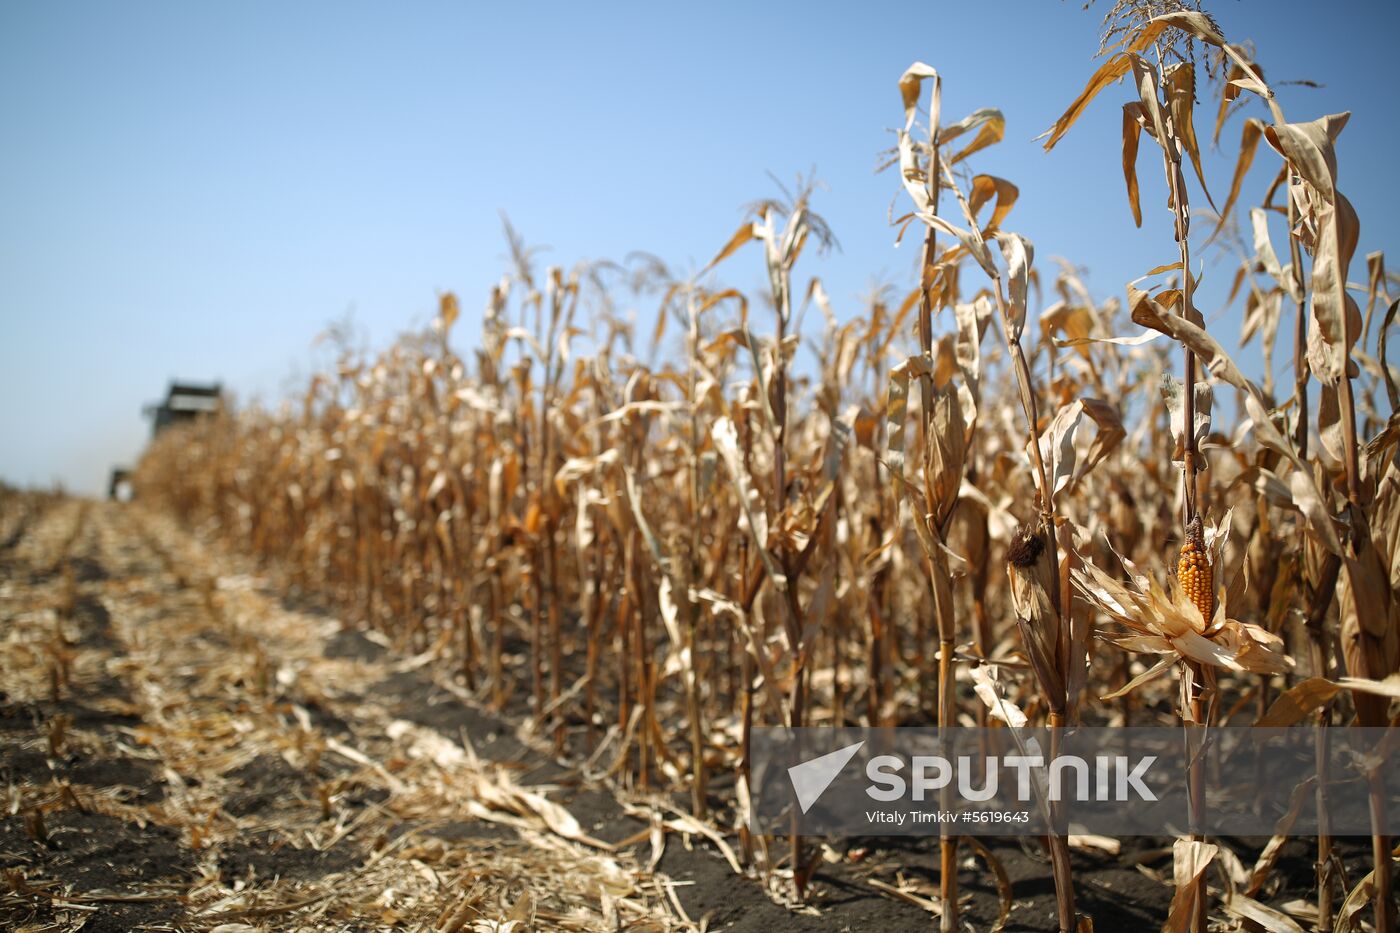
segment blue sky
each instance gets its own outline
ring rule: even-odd
[[[1144,229],[1133,228],[1120,174],[1120,115],[1129,87],[1110,87],[1049,156],[1033,141],[1079,92],[1092,69],[1102,2],[1086,13],[1079,2],[761,3],[44,3],[12,1],[0,7],[0,479],[98,492],[112,463],[134,460],[149,432],[140,407],[161,394],[168,378],[221,379],[243,398],[276,399],[292,375],[308,371],[315,335],[350,311],[374,347],[429,319],[441,290],[463,297],[457,342],[470,343],[489,287],[504,269],[500,211],[554,264],[652,251],[681,269],[704,264],[741,221],[740,207],[813,167],[826,186],[817,201],[843,248],[804,270],[823,277],[841,316],[859,313],[859,297],[874,281],[911,282],[913,248],[896,249],[887,216],[898,178],[872,172],[901,117],[896,78],[916,58],[941,70],[947,119],[990,105],[1006,113],[1007,141],[975,158],[975,168],[1016,181],[1022,197],[1005,225],[1034,239],[1042,273],[1059,254],[1086,268],[1096,297],[1120,293],[1125,282],[1175,257],[1154,154],[1143,146]],[[1310,77],[1325,88],[1280,87],[1285,112],[1296,121],[1350,108],[1354,114],[1339,144],[1340,186],[1360,209],[1363,236],[1351,277],[1364,278],[1363,253],[1400,244],[1393,179],[1400,110],[1387,70],[1400,4],[1219,0],[1213,10],[1230,40],[1253,39],[1271,82]],[[1206,168],[1214,195],[1224,196],[1239,137],[1238,116]],[[732,285],[763,288],[757,253],[732,259],[722,273]],[[1278,162],[1262,148],[1242,201],[1257,200]],[[1208,313],[1229,271],[1215,266],[1201,302]],[[1232,344],[1238,317],[1221,326]],[[1207,135],[1214,111],[1197,117]]]

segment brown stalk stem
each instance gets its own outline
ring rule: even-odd
[[[1059,552],[1052,487],[1039,442],[1039,424],[1038,405],[1030,368],[1020,342],[1020,333],[1013,325],[1000,274],[992,277],[995,300],[1016,377],[1020,397],[1027,424],[1027,437],[1038,487],[1042,535],[1052,567],[1058,568],[1050,582],[1052,604],[1060,611],[1062,604]],[[1063,911],[1068,904],[1069,916],[1073,918],[1073,890],[1067,850],[1063,854],[1064,860],[1056,874],[1057,901]],[[946,165],[941,168],[949,186],[954,192],[973,230],[977,230],[975,216],[949,173]],[[953,925],[949,924],[947,903],[944,904],[944,932],[955,930],[956,914]],[[944,857],[945,873],[949,862],[949,854],[945,848]],[[1063,625],[1069,625],[1069,615],[1063,617]],[[1057,650],[1056,661],[1066,656]],[[944,661],[945,652],[941,652],[940,662]],[[1065,606],[1070,605],[1066,594]],[[952,858],[955,864],[955,847]]]
[[[547,566],[548,632],[550,640],[550,670],[549,693],[551,708],[557,704],[562,691],[563,655],[558,594],[558,554],[556,549],[553,518],[546,518],[544,525],[548,540],[546,547]],[[565,744],[565,719],[560,715],[554,733],[554,746],[556,753],[563,753]]]
[[[1182,297],[1181,316],[1194,324],[1194,283],[1190,267],[1188,202],[1181,166],[1181,150],[1174,134],[1161,141],[1165,167],[1175,218],[1174,235],[1178,243],[1182,278]],[[1193,351],[1183,342],[1184,367],[1183,470],[1183,525],[1188,526],[1198,518],[1198,484],[1199,454],[1196,433],[1196,384],[1198,376],[1198,361]],[[1205,802],[1204,776],[1199,759],[1193,754],[1188,770],[1188,787],[1193,828],[1203,819]],[[1190,882],[1193,910],[1191,926],[1193,933],[1205,933],[1208,918],[1207,889],[1202,874]],[[1203,672],[1199,664],[1191,662],[1186,666],[1191,680],[1189,711],[1183,710],[1183,718],[1188,718],[1199,729],[1203,712],[1200,692]],[[1192,840],[1204,841],[1204,835],[1193,831]]]
[[[785,446],[787,418],[787,375],[785,353],[786,327],[791,313],[789,269],[783,266],[778,277],[778,294],[774,295],[777,311],[773,404],[775,425],[773,479],[773,509],[775,520],[784,513],[787,502]],[[805,649],[801,642],[803,627],[801,610],[796,596],[800,573],[793,573],[786,554],[781,556],[784,573],[787,577],[786,601],[795,668],[791,695],[790,724],[794,729],[804,726],[805,704]],[[803,858],[803,848],[796,815],[794,814],[790,845],[796,899],[800,902],[805,900],[807,878]]]
[[[754,677],[752,652],[745,646],[741,661],[741,733],[737,780],[747,791],[750,787],[751,761],[751,738],[753,722],[753,683]],[[739,542],[740,586],[743,591],[747,589],[749,576],[747,555],[748,543],[746,538]],[[752,842],[745,826],[740,834],[746,863],[752,859]],[[749,610],[745,605],[743,623],[746,629],[750,627]]]
[[[601,628],[603,580],[602,571],[605,545],[600,536],[591,555],[592,571],[589,593],[585,609],[587,647],[586,651],[584,708],[587,734],[591,745],[596,733],[595,718],[597,704],[595,685],[598,670],[599,642]]]
[[[1317,785],[1315,794],[1318,817],[1318,829],[1316,871],[1318,920],[1316,929],[1321,933],[1332,933],[1333,926],[1332,907],[1332,842],[1328,812],[1328,788],[1329,770],[1327,766],[1328,744],[1328,728],[1331,724],[1330,704],[1324,704],[1318,715],[1318,727],[1315,732],[1315,750],[1317,762]],[[1324,633],[1310,629],[1314,665],[1316,676],[1327,676],[1327,647]]]
[[[1348,536],[1353,555],[1359,555],[1372,545],[1361,498],[1361,482],[1354,391],[1350,373],[1351,365],[1350,348],[1352,344],[1351,316],[1343,311],[1343,368],[1338,384],[1338,399],[1343,440],[1350,531]],[[1370,813],[1373,828],[1372,845],[1374,880],[1374,906],[1376,929],[1385,933],[1392,933],[1396,924],[1395,907],[1392,895],[1392,876],[1389,838],[1375,830],[1385,824],[1386,805],[1383,774],[1373,770],[1368,788]],[[1371,676],[1378,672],[1367,671]]]
[[[1193,351],[1183,343],[1184,365],[1184,411],[1183,438],[1184,452],[1183,475],[1184,508],[1183,525],[1189,524],[1198,514],[1198,484],[1199,454],[1196,433],[1196,384],[1198,380],[1198,361]],[[1189,221],[1184,180],[1181,170],[1179,154],[1163,148],[1176,216],[1176,238],[1178,242],[1183,285],[1181,315],[1190,322],[1194,316],[1194,279],[1190,272]]]
[[[1087,662],[1079,648],[1080,641],[1076,639],[1074,618],[1075,600],[1070,576],[1077,556],[1072,544],[1073,533],[1070,524],[1048,530],[1047,537],[1059,538],[1057,552],[1062,551],[1064,555],[1063,561],[1058,564],[1057,582],[1059,587],[1059,603],[1061,643],[1057,660],[1066,692],[1065,699],[1066,712],[1074,721],[1078,721],[1078,703],[1076,695],[1071,689],[1071,673],[1077,666],[1081,668]]]
[[[957,852],[959,844],[958,838],[949,834],[946,829],[940,828],[940,894],[941,930],[945,933],[952,933],[958,929],[958,913]],[[954,641],[940,639],[938,666],[939,695],[938,722],[941,730],[953,726],[954,688],[953,663]],[[940,807],[946,810],[952,809],[953,805],[951,788],[946,786],[940,790]]]
[[[773,491],[775,514],[781,514],[786,502],[786,472],[785,449],[787,414],[787,375],[784,354],[784,347],[789,306],[786,294],[787,288],[784,280],[784,294],[777,296],[778,305],[775,353],[775,372],[773,382],[773,412],[775,423],[773,475]]]
[[[1289,234],[1291,293],[1295,298],[1294,367],[1296,418],[1293,440],[1300,459],[1307,460],[1309,444],[1309,415],[1308,386],[1310,370],[1306,353],[1307,339],[1307,315],[1302,268],[1302,251],[1299,239],[1291,233],[1297,221],[1297,207],[1291,194],[1293,175],[1290,170],[1287,203]],[[1321,933],[1333,933],[1333,848],[1328,815],[1327,727],[1331,725],[1331,707],[1325,704],[1319,711],[1315,749],[1317,761],[1316,803],[1319,820],[1315,868],[1317,891],[1317,930]],[[1325,629],[1326,615],[1334,594],[1340,568],[1340,558],[1329,554],[1313,590],[1313,598],[1305,625],[1310,636],[1314,675],[1326,677],[1329,670],[1329,639]]]
[[[953,663],[956,635],[956,622],[952,605],[943,605],[944,600],[951,603],[951,587],[945,587],[936,575],[947,575],[947,569],[930,557],[927,561],[939,634],[937,721],[941,729],[954,727],[955,677]],[[940,883],[941,929],[948,933],[958,928],[957,838],[940,830]],[[920,351],[932,357],[932,334],[934,262],[937,254],[936,228],[928,224],[921,252],[919,273],[921,290],[919,324]],[[931,104],[929,151],[925,180],[930,201],[929,209],[936,216],[938,212],[942,166],[939,149],[940,88],[936,82]],[[920,434],[925,452],[929,449],[933,402],[931,373],[924,373],[920,379],[921,401]],[[951,809],[951,790],[944,788],[942,806]],[[924,643],[921,638],[919,650],[921,654]]]
[[[1191,754],[1188,770],[1188,791],[1190,803],[1190,823],[1193,829],[1203,822],[1205,811],[1205,779],[1203,761],[1199,754],[1199,743],[1188,743]],[[1191,721],[1187,728],[1202,730],[1205,712],[1201,693],[1204,671],[1198,662],[1188,662],[1188,668],[1192,684],[1189,702],[1189,714]],[[1208,917],[1207,892],[1204,873],[1191,882],[1193,902],[1192,930],[1196,933],[1205,933]],[[1199,842],[1205,842],[1205,834],[1193,831],[1192,840]]]
[[[531,550],[530,564],[528,570],[532,603],[531,612],[531,677],[533,705],[532,710],[537,717],[545,708],[543,663],[545,612],[543,595],[542,548],[537,544]]]
[[[1050,802],[1051,824],[1047,840],[1051,856],[1052,872],[1056,888],[1058,925],[1061,933],[1074,933],[1077,926],[1072,870],[1067,840],[1060,830],[1060,802]],[[1053,761],[1058,756],[1064,724],[1064,714],[1052,711],[1049,716],[1050,736],[1049,760]]]
[[[689,580],[692,584],[700,574],[700,534],[702,505],[700,500],[698,463],[700,438],[699,411],[696,394],[700,331],[693,288],[689,295],[690,320],[689,337],[690,362],[687,391],[690,404],[690,446],[687,481],[691,515],[696,518],[691,524],[689,546]],[[699,688],[699,672],[692,667],[687,679],[687,699],[692,761],[692,814],[702,819],[707,811],[707,778],[704,759],[704,729]],[[691,665],[699,665],[697,637],[700,619],[700,605],[687,594],[686,599],[689,612],[687,634]]]
[[[1389,840],[1385,835],[1372,834],[1372,857],[1374,868],[1374,895],[1375,925],[1378,933],[1394,933],[1397,922],[1394,898],[1392,893],[1391,856]],[[1377,768],[1370,771],[1368,785],[1370,819],[1373,827],[1383,826],[1387,821],[1386,784],[1383,770]]]
[[[626,539],[623,545],[622,588],[621,597],[618,601],[614,628],[617,632],[619,654],[617,694],[618,698],[618,714],[617,721],[624,746],[630,744],[628,728],[631,717],[631,641],[632,625],[631,618],[636,600],[636,566],[637,532],[633,528],[628,530]],[[625,746],[621,751],[620,760],[626,760],[631,751]]]
[[[654,697],[654,686],[649,656],[651,649],[647,635],[647,603],[642,576],[643,561],[637,561],[638,610],[635,616],[636,628],[637,681],[638,701],[642,715],[638,731],[638,785],[643,791],[650,790],[651,743],[653,736],[652,726],[655,714]]]
[[[803,614],[798,601],[795,575],[789,575],[789,581],[784,593],[793,632],[795,650],[793,683],[790,696],[790,724],[794,730],[802,728],[805,724],[806,680],[805,646],[801,644],[801,633],[804,627]],[[794,814],[790,843],[796,896],[799,902],[805,901],[809,867],[803,861],[803,847],[796,814]]]
[[[751,759],[751,743],[753,723],[753,706],[754,682],[753,660],[750,652],[745,651],[741,663],[741,730],[739,763],[740,779],[747,793],[750,789]],[[752,842],[745,823],[741,836],[746,863],[752,861]]]

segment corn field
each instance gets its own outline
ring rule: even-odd
[[[519,716],[561,754],[599,762],[621,788],[683,797],[692,815],[731,839],[742,867],[800,904],[821,862],[815,839],[755,837],[746,828],[750,732],[759,725],[993,725],[1008,706],[1041,725],[1389,725],[1400,693],[1400,399],[1386,346],[1400,291],[1381,254],[1354,256],[1363,212],[1341,193],[1335,145],[1349,115],[1285,114],[1251,49],[1227,41],[1204,12],[1174,9],[1111,22],[1104,55],[1042,142],[1050,150],[1088,108],[1121,107],[1123,169],[1129,211],[1165,259],[1154,269],[1112,270],[1129,281],[1124,296],[1097,303],[1072,267],[1038,265],[1033,244],[1015,232],[1016,182],[976,172],[979,152],[1003,141],[1004,119],[990,107],[952,121],[941,109],[942,74],[918,61],[891,83],[888,118],[901,126],[889,163],[897,237],[920,258],[911,280],[856,307],[836,307],[802,260],[833,243],[812,184],[755,204],[736,232],[716,231],[714,261],[687,279],[653,258],[546,269],[509,227],[512,262],[487,294],[480,334],[462,333],[459,297],[443,293],[433,326],[374,354],[339,344],[337,361],[281,409],[243,409],[162,433],[133,476],[137,500],[283,572],[290,586],[412,653],[433,652],[478,703]],[[1365,877],[1341,872],[1328,835],[1314,839],[1317,875],[1311,899],[1291,914],[1267,903],[1279,835],[1227,893],[1214,886],[1222,844],[1204,836],[1176,840],[1170,930],[1229,923],[1251,929],[1394,930],[1393,839],[1373,837]],[[1216,333],[1195,303],[1203,255],[1232,255],[1230,300],[1244,331]],[[1043,841],[1057,887],[1059,930],[1092,928],[1075,901],[1075,857],[1063,837]],[[938,841],[938,925],[958,930],[960,854],[976,843],[946,835]],[[1223,146],[1240,138],[1233,178],[1206,178],[1199,150],[1210,125]],[[1165,171],[1169,210],[1143,211],[1137,172]],[[655,308],[655,331],[637,334],[617,309],[632,301]],[[1226,347],[1256,343],[1264,371],[1246,375]],[[748,294],[723,281],[762,268],[768,287]],[[1262,192],[1242,183],[1251,165],[1268,164],[1273,182]],[[1373,772],[1368,793],[1383,807],[1385,774]],[[1274,380],[1275,360],[1290,360],[1291,379]]]

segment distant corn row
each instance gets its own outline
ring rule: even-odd
[[[22,491],[0,483],[0,555],[15,547],[37,521],[61,497],[58,492]]]
[[[292,582],[416,651],[434,647],[457,658],[466,686],[497,706],[522,709],[563,748],[595,757],[631,786],[689,791],[695,813],[736,827],[748,863],[788,878],[800,898],[815,864],[794,836],[787,856],[743,830],[749,730],[755,725],[983,723],[998,693],[1036,722],[1387,722],[1387,678],[1400,667],[1400,425],[1385,339],[1397,309],[1381,255],[1366,256],[1365,283],[1349,285],[1357,215],[1336,187],[1334,142],[1346,115],[1288,124],[1257,65],[1201,12],[1175,11],[1119,28],[1098,73],[1048,135],[1052,147],[1104,87],[1131,75],[1122,142],[1130,206],[1140,223],[1136,162],[1143,133],[1165,167],[1172,229],[1153,233],[1173,257],[1127,288],[1127,301],[1096,304],[1069,266],[1043,277],[1029,242],[1003,226],[1019,192],[1011,181],[972,172],[968,159],[1003,136],[999,111],[942,122],[938,73],[916,63],[898,81],[905,117],[895,158],[911,210],[897,223],[920,242],[919,278],[907,292],[879,291],[861,308],[832,308],[820,281],[799,275],[799,258],[831,240],[805,186],[781,201],[762,202],[699,275],[678,279],[659,261],[540,270],[512,232],[513,268],[490,293],[478,350],[463,359],[448,342],[460,307],[449,293],[432,328],[370,358],[344,348],[336,368],[313,379],[300,403],[277,412],[253,410],[163,433],[136,472],[137,492],[285,571]],[[1187,174],[1205,183],[1192,116],[1198,86],[1189,45],[1224,74],[1216,132],[1250,96],[1269,114],[1245,119],[1240,164],[1215,228],[1190,238]],[[1241,253],[1231,301],[1243,305],[1244,341],[1260,340],[1267,366],[1261,383],[1246,378],[1207,328],[1194,300],[1191,250],[1213,241]],[[1179,843],[1174,925],[1203,930],[1209,913],[1203,874],[1215,847],[1200,838]],[[1240,236],[1234,209],[1260,138],[1275,152],[1278,176]],[[613,309],[631,300],[656,302],[660,364]],[[761,260],[770,288],[754,296],[720,285],[716,266]],[[1050,838],[1063,930],[1077,925],[1068,847]],[[957,838],[942,840],[942,923],[957,927]],[[1388,842],[1377,836],[1371,886],[1382,928],[1390,895]],[[1280,327],[1292,338],[1294,380],[1276,387],[1271,375]],[[1325,837],[1317,908],[1328,930],[1336,908]],[[1345,673],[1374,685],[1362,693],[1294,687]],[[1235,423],[1211,417],[1217,387],[1234,396]]]

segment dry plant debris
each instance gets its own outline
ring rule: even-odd
[[[338,628],[334,620],[287,611],[252,576],[218,573],[194,544],[173,536],[168,523],[109,506],[65,501],[47,511],[8,559],[0,602],[7,622],[3,644],[5,816],[0,855],[6,873],[0,915],[6,928],[32,930],[261,930],[265,929],[660,930],[688,928],[666,894],[667,879],[586,835],[565,809],[497,763],[477,759],[456,740],[401,719],[372,699],[376,685],[393,675],[393,661],[328,657],[322,649]],[[47,572],[55,564],[87,567],[72,617],[56,618],[66,575]],[[57,701],[47,671],[56,624],[72,657]]]

